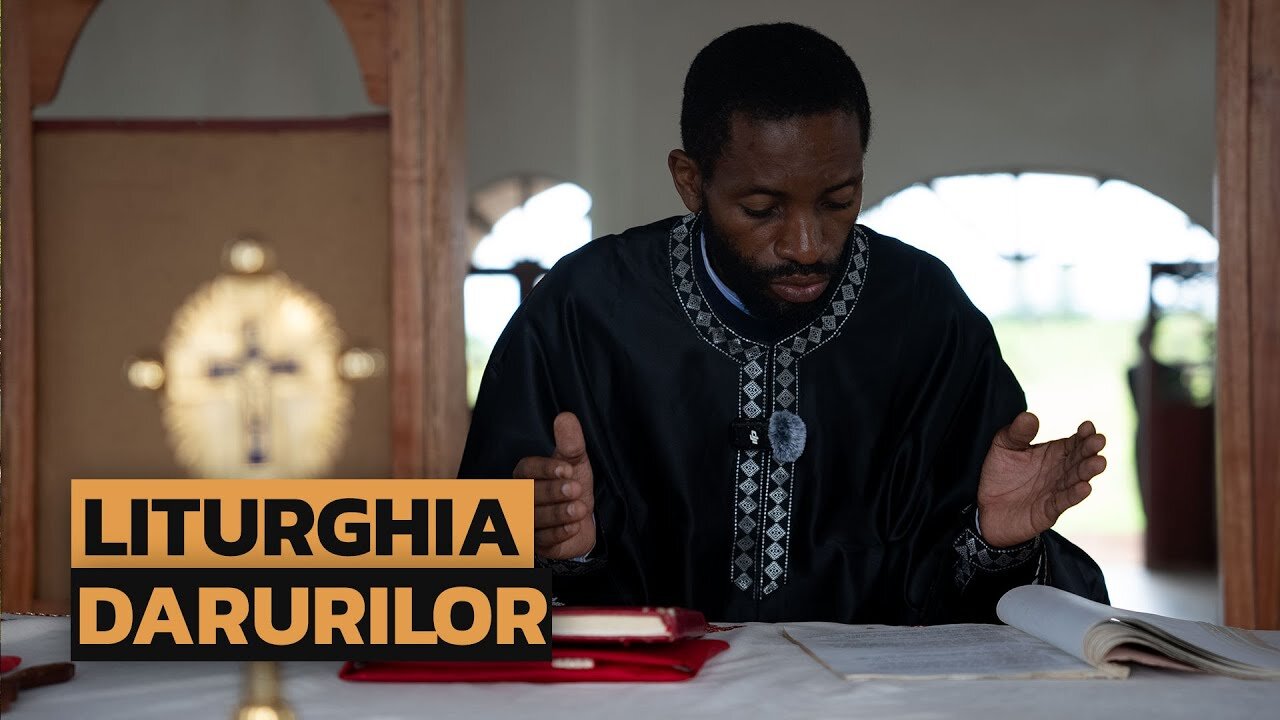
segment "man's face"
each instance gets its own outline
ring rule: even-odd
[[[858,122],[852,113],[837,111],[773,121],[751,119],[737,114],[731,119],[729,140],[710,177],[700,184],[709,257],[715,270],[753,314],[771,319],[790,319],[812,310],[842,268],[837,265],[862,206],[863,155]]]

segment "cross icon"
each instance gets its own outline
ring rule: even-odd
[[[266,432],[270,416],[271,377],[280,374],[295,374],[299,369],[297,362],[291,359],[272,359],[265,356],[259,342],[257,325],[252,322],[244,322],[242,332],[244,352],[242,356],[233,360],[213,360],[210,364],[206,374],[212,379],[235,377],[239,379],[244,420],[249,442],[247,461],[249,465],[259,465],[267,462]]]

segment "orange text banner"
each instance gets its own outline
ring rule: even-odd
[[[533,484],[532,480],[210,479],[147,480],[130,479],[72,480],[72,568],[344,568],[529,568],[533,566]]]

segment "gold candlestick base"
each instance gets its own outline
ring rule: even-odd
[[[233,717],[236,720],[296,720],[296,715],[282,696],[278,662],[249,662],[244,664],[244,683],[242,701]]]

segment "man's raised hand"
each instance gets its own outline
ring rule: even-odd
[[[532,478],[535,482],[535,552],[540,557],[555,560],[571,559],[587,554],[596,545],[596,529],[593,515],[594,505],[593,475],[580,422],[572,412],[562,412],[554,420],[555,451],[551,457],[525,457],[517,463],[513,475],[517,478]]]
[[[1083,422],[1073,436],[1035,445],[1031,444],[1039,430],[1039,422],[1035,415],[1024,411],[996,434],[982,468],[978,491],[979,522],[984,540],[997,547],[1007,547],[1027,541],[1050,528],[1064,511],[1085,499],[1092,489],[1089,481],[1106,469],[1106,459],[1098,454],[1105,446],[1105,437],[1097,433],[1092,422]]]

